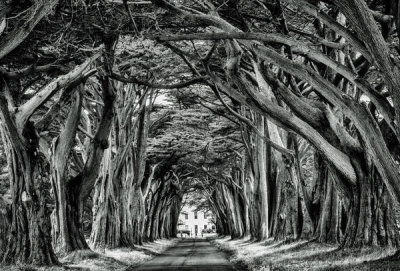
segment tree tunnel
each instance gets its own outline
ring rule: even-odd
[[[400,159],[400,103],[399,10],[398,1],[330,0],[296,0],[246,1],[229,0],[189,1],[162,0],[142,1],[23,1],[12,0],[0,4],[0,263],[8,264],[60,265],[59,259],[73,252],[137,246],[163,238],[175,238],[180,230],[179,217],[186,206],[212,214],[217,234],[260,241],[271,240],[289,242],[304,239],[345,247],[399,247]]]

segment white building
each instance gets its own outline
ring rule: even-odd
[[[184,206],[179,216],[178,225],[178,232],[182,232],[190,235],[191,236],[201,236],[204,229],[205,230],[210,230],[215,231],[215,226],[213,222],[213,215],[211,212],[195,211],[195,207]]]

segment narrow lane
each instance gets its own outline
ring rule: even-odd
[[[162,255],[156,257],[150,261],[134,269],[135,271],[154,270],[167,270],[212,271],[230,271],[237,270],[232,266],[227,259],[226,254],[220,251],[208,241],[204,239],[183,239],[175,246],[169,249]]]

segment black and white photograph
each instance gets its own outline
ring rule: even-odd
[[[347,271],[400,271],[400,0],[0,0],[0,271]]]

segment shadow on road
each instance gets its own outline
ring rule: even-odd
[[[155,270],[184,270],[209,271],[213,270],[220,271],[231,271],[236,270],[230,262],[229,262],[225,253],[219,250],[207,240],[203,238],[187,238],[179,241],[177,245],[169,249],[161,255],[157,256],[150,261],[136,268],[129,268],[128,270],[134,271]]]

